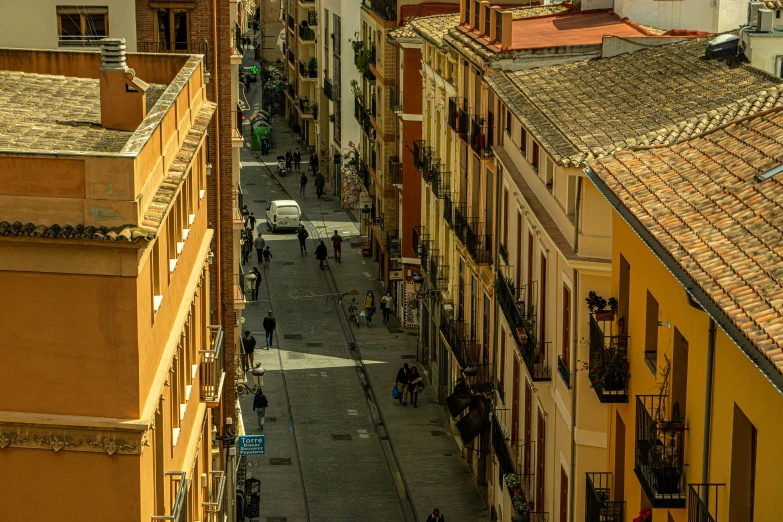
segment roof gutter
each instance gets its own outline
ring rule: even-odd
[[[583,171],[614,209],[683,287],[688,294],[696,301],[709,316],[759,369],[773,386],[783,395],[783,375],[778,370],[776,366],[763,355],[757,347],[753,345],[740,329],[728,319],[724,313],[706,293],[692,281],[690,277],[663,248],[646,228],[640,224],[633,214],[624,206],[618,198],[588,166]]]

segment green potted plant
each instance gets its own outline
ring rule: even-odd
[[[673,415],[670,420],[662,421],[658,421],[658,428],[663,431],[670,431],[678,429],[684,429],[685,425],[685,420],[683,416],[679,415]]]
[[[526,345],[529,339],[526,328],[524,327],[517,327],[516,330],[516,335],[518,340],[520,344],[525,345]]]
[[[613,297],[608,300],[600,296],[595,291],[590,291],[586,300],[590,313],[593,314],[597,321],[613,321],[618,309],[618,301]]]
[[[328,118],[330,122],[334,122],[336,117],[335,118],[335,114],[329,114]]]
[[[316,77],[317,75],[317,62],[316,57],[313,56],[309,57],[307,66],[308,68],[308,73],[309,77]]]
[[[583,364],[583,369],[588,371],[588,377],[591,388],[600,385],[604,392],[611,392],[624,391],[627,381],[630,376],[630,365],[624,353],[614,349],[605,349],[591,354],[589,361]]]

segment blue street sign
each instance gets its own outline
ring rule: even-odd
[[[245,436],[239,436],[238,439],[239,455],[250,455],[265,454],[265,442],[264,435],[247,435]]]

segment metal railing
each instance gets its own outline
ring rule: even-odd
[[[501,259],[506,263],[508,263],[508,253],[507,249],[501,241],[498,245],[498,252]]]
[[[451,193],[449,193],[444,197],[443,206],[443,217],[446,222],[449,226],[453,228],[453,206]]]
[[[571,388],[570,380],[571,376],[570,368],[563,359],[562,355],[558,355],[558,372],[561,378],[569,389]]]
[[[467,202],[459,202],[453,204],[454,211],[453,224],[453,228],[456,236],[463,245],[464,245],[466,241],[468,220],[467,209]]]
[[[311,29],[304,21],[299,23],[298,31],[299,39],[302,41],[315,41],[315,30]]]
[[[477,264],[492,264],[493,260],[492,251],[492,234],[483,234],[484,228],[484,223],[479,222],[476,218],[467,219],[467,226],[465,232],[465,238],[464,243],[468,252]]]
[[[225,500],[226,496],[226,475],[224,471],[213,470],[209,472],[207,491],[208,501],[202,501],[203,519],[204,522],[223,522],[226,512]]]
[[[492,443],[495,454],[498,461],[501,473],[504,475],[517,473],[515,466],[515,460],[512,456],[512,453],[508,446],[506,438],[501,428],[497,418],[492,422]]]
[[[376,45],[373,41],[370,47],[370,63],[374,68],[376,65]]]
[[[308,115],[313,114],[314,108],[318,106],[316,103],[300,97],[298,104],[300,110],[304,115]]]
[[[397,4],[396,0],[362,0],[362,5],[373,11],[384,21],[396,21],[397,17]]]
[[[287,16],[287,23],[288,27],[292,30],[294,30],[295,26],[295,21],[293,15],[289,14]]]
[[[309,64],[307,65],[300,61],[299,64],[299,71],[300,75],[304,78],[317,78],[317,63],[310,66]]]
[[[653,508],[663,507],[676,508],[685,507],[686,493],[683,470],[684,462],[684,438],[686,429],[684,423],[670,420],[668,408],[668,395],[636,395],[636,427],[635,472]]]
[[[331,101],[336,101],[334,97],[333,96],[333,85],[331,79],[325,78],[324,79],[324,96]]]
[[[424,235],[424,226],[420,225],[418,226],[414,226],[412,232],[412,248],[414,252],[417,257],[419,256],[419,248],[421,240],[426,240],[426,235]]]
[[[402,172],[402,165],[398,156],[391,156],[388,161],[388,170],[387,170],[389,182],[395,186],[401,186],[403,181]]]
[[[401,239],[397,233],[397,230],[386,232],[386,247],[387,253],[391,259],[400,258],[401,250]]]
[[[431,286],[437,290],[444,291],[448,288],[448,265],[443,264],[443,256],[435,255],[430,255],[429,262],[429,267],[426,268],[429,278]],[[421,269],[425,270],[424,265]]]
[[[419,241],[419,257],[421,264],[422,270],[424,270],[424,267],[428,266],[429,260],[431,254],[432,246],[433,241],[428,239]]]
[[[290,63],[295,65],[296,61],[294,52],[290,49],[289,48],[287,52],[288,60]]]
[[[462,107],[458,108],[457,115],[457,132],[459,136],[463,141],[468,142],[469,138],[470,110],[466,102]]]
[[[687,518],[688,522],[718,522],[718,502],[719,488],[725,487],[725,484],[689,484],[688,489],[688,504]]]
[[[606,472],[586,472],[585,499],[585,522],[624,522],[625,501],[613,499],[613,482],[612,473]]]
[[[626,335],[607,336],[593,315],[590,315],[590,326],[588,376],[590,383],[601,403],[628,403],[629,365],[627,358],[630,337]]]
[[[447,120],[449,126],[455,131],[457,131],[457,107],[458,105],[456,97],[452,97],[448,99]]]
[[[221,393],[221,386],[223,378],[223,357],[222,353],[223,337],[222,325],[208,325],[210,336],[210,345],[209,349],[199,351],[202,357],[200,365],[200,392],[201,401],[206,402],[213,402],[218,401]]]
[[[165,520],[179,522],[184,522],[187,517],[187,481],[186,472],[165,472],[164,477],[168,478],[169,493],[172,500],[170,509],[168,515],[152,515],[150,520]]]
[[[317,18],[318,20],[317,11],[314,9],[309,9],[307,15],[307,21],[309,26],[317,26]]]

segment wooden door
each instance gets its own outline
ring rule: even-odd
[[[519,384],[520,375],[519,363],[514,356],[513,361],[513,378],[512,393],[513,393],[512,400],[512,421],[511,434],[512,446],[519,438]]]
[[[539,408],[538,412],[537,441],[536,472],[536,501],[535,506],[537,511],[543,510],[545,498],[545,484],[546,478],[545,474],[546,428],[546,422],[542,412]]]

